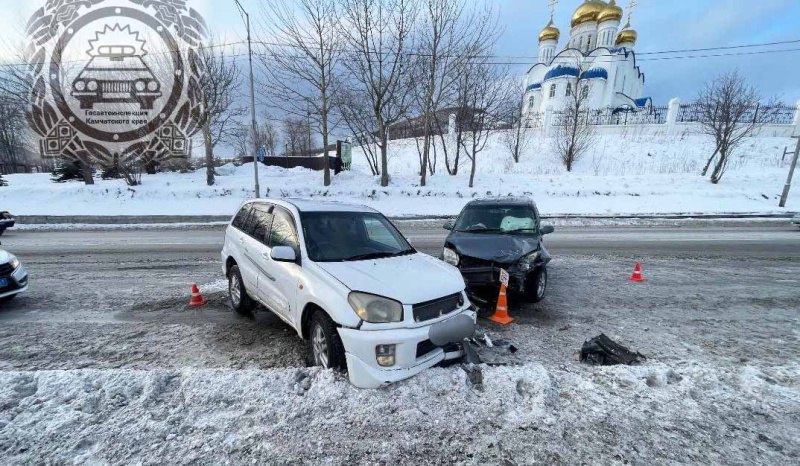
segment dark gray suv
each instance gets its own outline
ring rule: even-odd
[[[470,298],[479,304],[488,305],[497,296],[500,285],[500,270],[505,269],[509,274],[509,293],[536,302],[544,298],[547,285],[547,265],[552,258],[543,244],[543,236],[554,231],[553,226],[541,224],[537,207],[531,199],[522,197],[505,197],[473,200],[464,207],[454,223],[445,224],[444,228],[451,231],[445,241],[442,256],[443,260],[459,268],[470,292]]]

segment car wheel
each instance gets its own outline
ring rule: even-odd
[[[542,266],[537,269],[529,280],[527,288],[529,299],[533,302],[538,302],[544,299],[546,292],[548,281],[548,274],[546,266]]]
[[[254,303],[247,293],[238,266],[234,264],[229,271],[228,275],[230,304],[235,311],[243,314],[250,313],[254,307]]]
[[[308,348],[308,360],[311,365],[320,366],[326,369],[332,368],[339,370],[346,370],[346,364],[344,347],[335,324],[325,312],[321,311],[317,311],[312,317],[309,329]]]
[[[2,298],[0,298],[0,304],[9,302],[15,298],[16,298],[17,295],[15,294]]]

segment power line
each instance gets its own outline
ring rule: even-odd
[[[683,55],[668,57],[651,57],[647,55],[663,55],[677,53],[691,53],[722,50],[734,50],[746,48],[768,47],[778,45],[800,43],[800,39],[792,40],[754,44],[744,44],[732,46],[700,48],[694,49],[682,49],[634,53],[638,57],[642,57],[637,61],[652,61],[675,60],[739,56],[747,56],[764,54],[794,52],[800,51],[800,48],[773,50],[763,50],[748,52],[740,52],[697,55]],[[490,59],[498,58],[500,60],[483,62],[481,64],[498,65],[532,65],[539,57],[492,55],[471,55],[460,58],[477,59],[481,58]],[[203,45],[207,49],[223,48],[246,44],[245,40],[226,43]],[[257,44],[274,47],[285,47],[298,49],[302,47],[295,44],[289,44],[261,41],[253,41]],[[18,63],[0,63],[0,67],[10,68],[17,67],[27,67],[27,63],[20,62]],[[278,55],[282,58],[296,58],[300,59],[307,58],[303,55]],[[408,56],[426,56],[430,55],[417,52],[403,52]],[[247,57],[247,53],[235,53],[226,57],[231,58]],[[151,52],[150,55],[169,55],[173,51]],[[89,60],[65,60],[61,63],[83,63]],[[503,59],[530,59],[531,61],[507,61]],[[385,55],[392,56],[397,54],[393,52],[385,52]],[[355,51],[348,51],[342,50],[343,52],[356,53]],[[599,62],[610,62],[614,60],[604,60]]]

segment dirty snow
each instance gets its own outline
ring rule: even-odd
[[[483,386],[472,386],[461,369],[432,369],[423,376],[380,390],[357,390],[338,374],[309,368],[264,370],[93,370],[0,372],[0,456],[7,463],[54,463],[223,464],[611,464],[696,463],[789,464],[797,460],[800,430],[800,366],[791,365],[760,369],[745,364],[735,370],[683,363],[609,368],[577,367],[548,369],[540,365],[485,368]]]
[[[789,160],[782,160],[783,148],[795,144],[791,138],[753,138],[746,141],[734,157],[722,183],[715,186],[699,175],[706,158],[713,150],[708,138],[694,135],[643,135],[633,130],[623,135],[603,136],[571,173],[567,173],[555,158],[547,139],[536,139],[517,165],[505,154],[496,134],[478,160],[478,173],[474,189],[467,188],[469,167],[462,164],[458,176],[448,176],[441,158],[426,187],[419,187],[417,151],[413,140],[395,141],[390,148],[390,187],[381,188],[377,177],[372,176],[360,148],[354,151],[354,170],[336,176],[330,189],[321,186],[321,173],[302,169],[260,168],[262,189],[270,196],[323,198],[368,204],[392,216],[429,215],[454,215],[469,200],[475,197],[495,195],[527,195],[536,199],[544,215],[568,214],[593,215],[682,213],[766,213],[786,212],[776,206],[788,169]],[[219,169],[218,185],[206,187],[204,169],[187,174],[165,173],[144,176],[143,185],[131,188],[119,180],[99,181],[93,187],[79,182],[52,183],[48,174],[8,175],[9,187],[0,188],[0,200],[4,209],[23,215],[231,215],[242,200],[252,196],[253,166],[249,164],[240,167],[226,166]],[[790,196],[789,209],[800,210],[800,190],[795,189]]]

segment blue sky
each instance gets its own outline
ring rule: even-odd
[[[739,45],[800,39],[800,0],[671,0],[639,0],[632,22],[639,35],[636,51],[645,52]],[[651,61],[652,56],[640,55],[639,63],[646,76],[645,93],[661,105],[676,96],[686,100],[692,99],[703,82],[720,72],[737,67],[765,96],[777,95],[787,102],[795,103],[800,97],[800,49],[792,52],[708,58]],[[532,57],[536,56],[538,31],[547,23],[549,15],[548,0],[495,0],[503,33],[496,49],[500,57]],[[231,0],[188,0],[189,4],[201,11],[216,35],[229,41],[244,40],[240,17]],[[19,43],[22,39],[20,24],[38,7],[44,4],[44,0],[0,0],[4,13],[0,18],[0,38],[4,44]],[[562,32],[561,45],[567,40],[570,16],[582,0],[560,0],[556,8],[555,21]],[[259,0],[240,0],[255,17],[260,15]],[[800,43],[772,47],[771,49],[799,49]],[[528,67],[519,64],[511,69],[522,74]],[[746,52],[757,52],[765,49],[741,49]],[[519,58],[512,58],[508,61],[527,61]],[[4,58],[4,51],[0,47],[0,58]],[[626,7],[627,0],[618,3]]]

